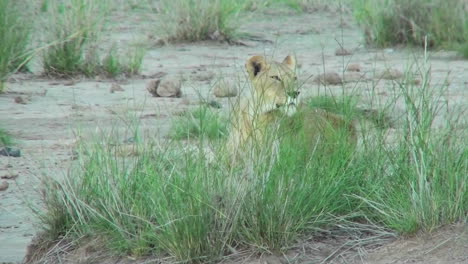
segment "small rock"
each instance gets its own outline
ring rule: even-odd
[[[18,177],[18,174],[16,173],[10,173],[8,174],[2,175],[0,178],[3,179],[13,180],[14,179]]]
[[[113,93],[117,91],[124,91],[124,90],[119,84],[115,83],[114,82],[111,86],[110,91],[110,93]]]
[[[19,149],[14,149],[9,147],[5,147],[0,149],[0,155],[14,157],[20,157],[21,155],[21,153]]]
[[[161,81],[162,80],[159,79],[155,80],[151,80],[147,83],[146,88],[150,93],[151,95],[155,97],[159,97],[157,93],[157,89]]]
[[[351,63],[353,64],[349,64],[346,69],[346,71],[351,72],[360,72],[361,70],[361,65],[356,63]]]
[[[157,94],[161,97],[180,97],[182,96],[181,85],[181,81],[175,78],[166,78],[161,80],[160,84],[157,90]]]
[[[335,55],[338,56],[346,56],[354,54],[352,53],[353,52],[344,48],[341,47],[335,50]]]
[[[396,69],[387,69],[383,71],[379,76],[380,79],[391,80],[395,80],[400,79],[403,77],[403,73]]]
[[[8,189],[9,185],[9,183],[5,181],[3,181],[0,185],[0,191],[4,191]]]
[[[170,78],[166,78],[157,80],[151,80],[147,85],[147,89],[153,96],[158,97],[181,97],[182,95],[181,86],[181,82],[179,79],[168,77]]]
[[[342,79],[340,76],[340,75],[335,72],[328,72],[321,74],[314,78],[314,82],[323,84],[338,85],[343,83]]]
[[[24,98],[20,96],[16,96],[14,99],[15,103],[20,104],[25,104],[27,103],[25,99]]]
[[[233,97],[237,96],[238,92],[235,86],[230,82],[223,79],[217,82],[213,90],[213,94],[217,97]]]

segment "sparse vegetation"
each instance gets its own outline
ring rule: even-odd
[[[0,128],[0,148],[3,147],[10,146],[12,144],[12,140],[11,135],[4,130]]]
[[[18,70],[25,68],[26,56],[26,52],[29,44],[30,36],[30,18],[25,19],[27,12],[18,1],[0,0],[0,92],[4,91],[4,84],[8,76]]]
[[[220,114],[210,107],[202,104],[200,107],[191,112],[185,112],[178,118],[174,119],[170,135],[175,139],[186,139],[202,137],[209,139],[220,139],[225,137],[227,133],[228,120],[220,116]]]
[[[120,75],[131,76],[139,73],[141,68],[142,63],[145,52],[144,48],[140,47],[135,47],[133,52],[127,54],[127,56],[122,56],[117,51],[116,47],[112,47],[106,56],[102,61],[101,67],[103,72],[110,77],[115,77]]]
[[[355,16],[358,21],[363,27],[366,35],[366,39],[369,44],[373,44],[380,47],[384,47],[399,44],[409,44],[419,46],[424,45],[427,36],[427,42],[429,47],[445,47],[454,48],[454,45],[468,41],[468,21],[466,17],[465,1],[461,0],[446,1],[442,0],[415,0],[411,1],[399,0],[393,0],[389,1],[383,0],[374,1],[368,0],[354,0],[354,10]]]
[[[68,3],[57,1],[48,1],[47,16],[51,19],[47,21],[47,30],[50,34],[47,38],[47,42],[52,44],[46,51],[43,56],[43,67],[46,74],[52,76],[67,77],[79,74],[92,75],[99,68],[99,59],[96,48],[96,43],[103,21],[106,10],[104,1],[73,0]]]
[[[161,4],[164,17],[163,29],[166,35],[166,41],[172,42],[183,41],[191,42],[205,40],[210,40],[229,41],[235,38],[237,26],[235,19],[243,8],[245,0],[163,0]]]
[[[367,166],[371,170],[367,173],[369,185],[362,194],[361,198],[382,224],[401,233],[413,233],[419,230],[430,231],[442,225],[460,220],[466,221],[466,214],[468,207],[467,185],[468,181],[468,148],[465,143],[468,139],[467,131],[454,129],[455,121],[458,117],[438,102],[446,90],[445,86],[432,86],[430,82],[430,72],[427,60],[422,69],[418,69],[424,81],[420,86],[413,85],[409,82],[405,85],[399,85],[400,94],[405,102],[407,111],[403,124],[403,135],[392,147],[387,147],[380,141],[371,144],[374,146],[367,149],[368,161],[363,160],[363,166]],[[436,130],[434,128],[434,120],[446,110],[448,120],[445,126]]]
[[[73,0],[69,3],[65,3],[61,1],[47,1],[42,4],[47,3],[48,7],[44,9],[48,16],[53,17],[52,22],[48,20],[47,25],[50,36],[46,39],[50,46],[45,52],[43,56],[43,65],[45,74],[52,76],[67,77],[78,75],[93,76],[103,74],[112,77],[122,74],[131,75],[138,73],[140,69],[144,53],[143,48],[135,48],[134,52],[130,54],[126,54],[130,59],[124,60],[122,55],[116,52],[115,47],[111,47],[107,55],[101,60],[101,55],[98,47],[100,43],[99,39],[105,24],[105,19],[109,12],[111,3],[107,1]]]

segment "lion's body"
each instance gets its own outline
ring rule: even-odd
[[[301,133],[301,143],[305,149],[316,149],[317,143],[332,143],[338,140],[337,135],[345,135],[347,141],[355,142],[355,130],[353,125],[338,115],[319,109],[313,109],[303,105],[299,106],[297,102],[298,91],[296,83],[295,62],[293,57],[287,56],[282,63],[274,62],[267,62],[263,56],[253,56],[246,64],[253,91],[251,96],[244,99],[234,111],[227,146],[229,152],[235,160],[241,156],[250,157],[249,153],[254,149],[261,148],[274,141],[282,145],[281,138],[283,134],[295,137],[296,133]],[[280,131],[280,137],[269,137],[272,133],[276,134]]]

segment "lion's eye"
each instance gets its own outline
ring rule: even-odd
[[[282,80],[278,77],[280,76],[272,76],[270,77],[278,81],[280,81]]]

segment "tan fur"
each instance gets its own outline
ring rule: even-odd
[[[246,62],[246,67],[253,90],[251,96],[241,101],[239,106],[235,110],[231,125],[231,130],[227,145],[229,152],[235,156],[241,151],[251,148],[254,142],[259,142],[263,139],[266,128],[275,122],[278,109],[282,112],[294,113],[296,108],[296,99],[294,93],[297,92],[295,68],[295,59],[291,56],[287,56],[282,63],[274,62],[269,62],[262,56],[254,56]]]
[[[262,56],[253,56],[246,62],[246,67],[253,91],[250,97],[243,98],[238,107],[234,111],[229,138],[227,144],[228,151],[234,160],[249,153],[255,147],[262,147],[265,136],[272,131],[279,124],[278,120],[283,120],[296,113],[298,106],[297,98],[299,94],[298,87],[296,83],[297,78],[295,72],[296,62],[294,56],[287,56],[281,63],[268,61]],[[340,127],[345,127],[354,131],[354,127],[350,128],[351,125],[344,121],[340,116],[321,110],[314,110],[308,109],[300,113],[301,125],[307,134],[310,129],[310,137],[319,138],[321,133],[329,128]],[[247,156],[242,159],[250,157]]]

